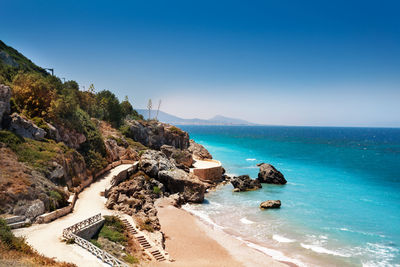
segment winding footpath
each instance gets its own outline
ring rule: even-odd
[[[112,169],[94,182],[88,187],[80,193],[75,205],[73,212],[52,222],[45,224],[35,224],[30,227],[17,229],[13,231],[16,236],[24,236],[29,244],[40,253],[48,257],[53,258],[58,261],[63,261],[73,263],[79,266],[108,266],[97,259],[94,255],[82,248],[76,245],[67,245],[63,242],[61,242],[63,229],[97,214],[100,213],[103,215],[114,215],[113,211],[105,208],[106,198],[100,195],[110,183],[112,178],[119,173],[132,167],[132,164],[123,164]]]

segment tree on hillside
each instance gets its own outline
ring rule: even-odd
[[[61,82],[56,79],[52,76],[45,77],[38,73],[19,73],[14,77],[12,85],[13,90],[13,94],[17,105],[21,110],[25,114],[30,117],[43,117],[47,116],[51,103],[55,96],[56,90],[60,87]]]
[[[122,112],[120,104],[118,98],[111,92],[107,90],[103,90],[96,94],[97,103],[98,103],[100,111],[101,111],[100,116],[100,118],[109,122],[115,127],[119,127],[121,123],[122,119]]]
[[[125,100],[121,102],[121,110],[123,118],[124,118],[129,115],[133,113],[134,110],[130,102],[129,101],[128,96],[125,96]]]

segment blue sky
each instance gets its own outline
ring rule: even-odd
[[[397,1],[185,1],[8,1],[2,0],[2,21],[0,28],[0,39],[17,49],[42,67],[54,67],[56,75],[77,81],[82,85],[94,84],[96,90],[109,89],[122,99],[126,94],[136,108],[145,107],[149,97],[155,102],[162,98],[162,110],[186,118],[208,118],[218,114],[240,118],[260,123],[284,125],[381,126],[400,127],[400,5]]]

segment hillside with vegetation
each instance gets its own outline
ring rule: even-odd
[[[92,84],[88,90],[82,90],[76,81],[63,81],[32,62],[16,50],[0,42],[0,217],[23,216],[25,226],[42,222],[40,216],[70,205],[71,197],[96,179],[96,175],[108,165],[117,161],[138,162],[136,173],[115,185],[108,193],[106,207],[132,216],[141,230],[151,232],[161,245],[164,241],[154,202],[159,198],[171,196],[176,205],[188,202],[202,202],[207,185],[190,172],[194,157],[205,148],[189,139],[189,135],[177,127],[154,120],[146,120],[135,110],[127,97],[122,102],[109,90],[96,91]],[[22,261],[33,261],[32,266],[38,266],[37,261],[47,261],[28,247],[23,240],[15,239],[6,224],[2,222],[0,229],[0,260],[8,260],[7,255],[16,254]],[[2,234],[27,248],[22,250],[12,246],[8,248]],[[50,260],[48,266],[58,265]]]
[[[124,126],[124,119],[143,119],[140,115],[134,110],[127,97],[122,102],[109,90],[96,91],[92,84],[87,92],[80,90],[78,83],[72,80],[64,82],[59,78],[48,73],[42,68],[36,65],[16,50],[0,41],[0,81],[1,87],[0,112],[0,163],[2,167],[0,171],[0,212],[17,214],[26,212],[38,199],[42,202],[32,216],[67,205],[69,194],[89,176],[104,168],[107,164],[124,156],[128,159],[136,159],[139,145],[132,140],[125,140],[119,152],[124,155],[114,155],[112,146],[119,146],[111,141],[119,136],[104,136],[101,131],[108,127],[112,129],[117,129]]]

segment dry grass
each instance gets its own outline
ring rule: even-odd
[[[15,195],[26,194],[28,193],[28,189],[31,185],[30,179],[29,170],[23,163],[18,162],[17,156],[11,149],[2,147],[4,148],[0,148],[0,203],[10,201],[6,195]]]
[[[40,254],[33,250],[27,252],[12,250],[7,249],[0,241],[0,266],[29,266],[36,267],[43,266],[66,267],[76,267],[76,265],[69,263],[61,262],[57,262],[54,260],[46,257]]]

